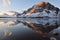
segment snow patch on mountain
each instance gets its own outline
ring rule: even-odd
[[[41,2],[39,3],[34,5],[26,11],[23,12],[21,16],[20,14],[20,17],[59,17],[60,13],[60,9],[54,6],[48,2]]]

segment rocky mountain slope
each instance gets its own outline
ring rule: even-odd
[[[0,11],[0,17],[60,17],[60,9],[56,7],[48,2],[39,2],[38,4],[34,4],[33,6],[22,13],[21,14],[15,11],[11,11],[11,10],[3,12],[4,11]]]
[[[37,4],[35,4],[30,8],[26,11],[24,11],[20,17],[59,17],[60,13],[60,9],[54,6],[48,2],[41,2]]]

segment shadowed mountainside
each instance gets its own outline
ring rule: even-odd
[[[22,16],[27,17],[46,17],[44,16],[52,17],[57,17],[55,16],[60,15],[59,12],[60,14],[60,9],[54,6],[48,2],[40,2],[37,4],[35,4],[30,8],[26,11],[25,10],[22,14]],[[51,15],[52,15],[53,16],[51,16]]]

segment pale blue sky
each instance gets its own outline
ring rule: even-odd
[[[36,4],[42,1],[46,1],[51,3],[53,5],[59,8],[60,8],[60,0],[10,0],[11,2],[12,3],[8,6],[3,7],[2,4],[2,0],[0,0],[0,11],[11,10],[15,11],[20,12],[25,9],[27,9],[31,7],[32,7],[32,5]]]

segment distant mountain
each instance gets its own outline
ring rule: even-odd
[[[0,17],[19,17],[17,16],[21,14],[20,13],[13,11],[0,11]]]
[[[41,2],[37,4],[35,4],[30,8],[26,11],[24,11],[20,17],[59,17],[60,13],[60,9],[54,6],[48,2]]]

